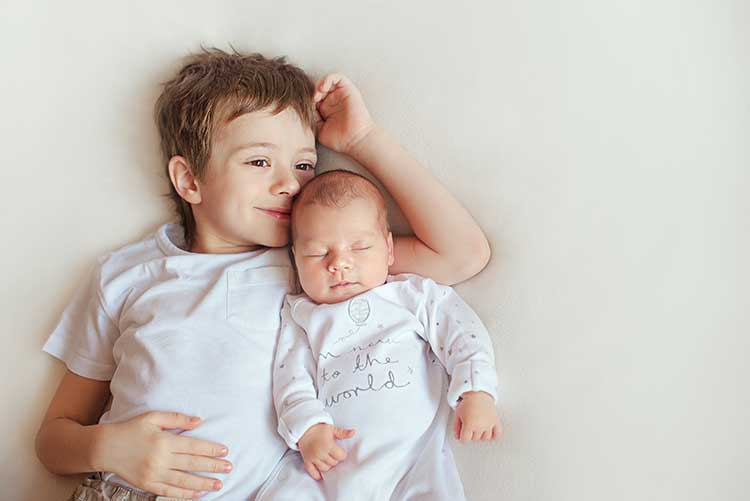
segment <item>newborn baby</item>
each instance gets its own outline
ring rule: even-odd
[[[464,500],[463,489],[447,439],[451,408],[455,409],[454,434],[461,440],[494,440],[501,430],[496,407],[496,375],[492,345],[483,323],[452,289],[414,274],[387,275],[393,260],[393,244],[382,194],[368,179],[347,171],[330,171],[317,176],[304,187],[296,199],[292,211],[292,248],[301,286],[306,294],[287,296],[282,313],[282,326],[274,362],[273,389],[279,432],[290,448],[257,496],[258,500],[308,499],[313,500],[363,499],[382,500]]]

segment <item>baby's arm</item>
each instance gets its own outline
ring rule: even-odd
[[[138,488],[163,496],[186,498],[198,497],[202,491],[217,490],[222,486],[220,481],[186,473],[180,470],[199,472],[229,472],[232,463],[214,458],[226,455],[226,448],[222,445],[193,438],[179,436],[162,430],[171,429],[193,429],[200,425],[200,419],[173,412],[150,412],[121,423],[111,424],[97,424],[109,397],[109,381],[99,381],[83,377],[67,370],[50,404],[36,438],[37,456],[49,471],[59,474],[70,474],[97,471],[113,472]]]
[[[449,287],[439,285],[427,279],[412,276],[411,280],[422,296],[418,316],[425,328],[425,336],[433,351],[451,376],[447,397],[450,404],[456,411],[454,430],[457,440],[492,440],[501,433],[501,426],[496,408],[497,395],[496,391],[497,381],[492,344],[485,327],[473,310]]]
[[[320,117],[318,139],[325,146],[348,155],[365,167],[384,185],[401,209],[415,232],[415,236],[402,236],[394,239],[395,262],[390,269],[391,274],[407,272],[428,276],[441,283],[453,284],[471,277],[485,267],[490,257],[490,247],[485,235],[468,212],[439,181],[383,129],[376,125],[370,116],[359,90],[344,75],[330,74],[316,84],[315,102]]]
[[[285,302],[282,312],[282,326],[274,362],[273,375],[273,391],[274,403],[278,417],[278,431],[289,447],[300,451],[306,470],[311,477],[317,480],[322,478],[321,472],[327,472],[346,457],[346,451],[334,441],[352,437],[355,430],[334,427],[331,415],[325,411],[324,405],[318,398],[316,382],[317,367],[306,332],[292,319],[289,303]]]

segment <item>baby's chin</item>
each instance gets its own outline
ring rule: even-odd
[[[374,287],[366,287],[359,284],[355,284],[344,289],[336,288],[329,288],[327,291],[313,295],[308,294],[309,297],[315,302],[319,304],[334,304],[343,302],[348,300],[373,288]]]

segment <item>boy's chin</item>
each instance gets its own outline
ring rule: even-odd
[[[287,246],[290,242],[290,238],[288,234],[281,234],[268,236],[266,238],[258,239],[258,244],[267,247],[272,247],[274,248]]]

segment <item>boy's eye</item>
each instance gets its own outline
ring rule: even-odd
[[[254,159],[244,163],[251,165],[259,167],[266,167],[270,166],[270,163],[265,159]]]
[[[311,163],[301,163],[296,165],[296,168],[300,170],[306,171],[310,171],[314,170],[315,166]]]
[[[314,258],[321,258],[326,256],[326,253],[322,253],[320,254],[306,254],[305,257]]]
[[[364,247],[358,247],[352,249],[355,251],[362,251],[367,250],[371,248],[371,246],[368,246]]]

